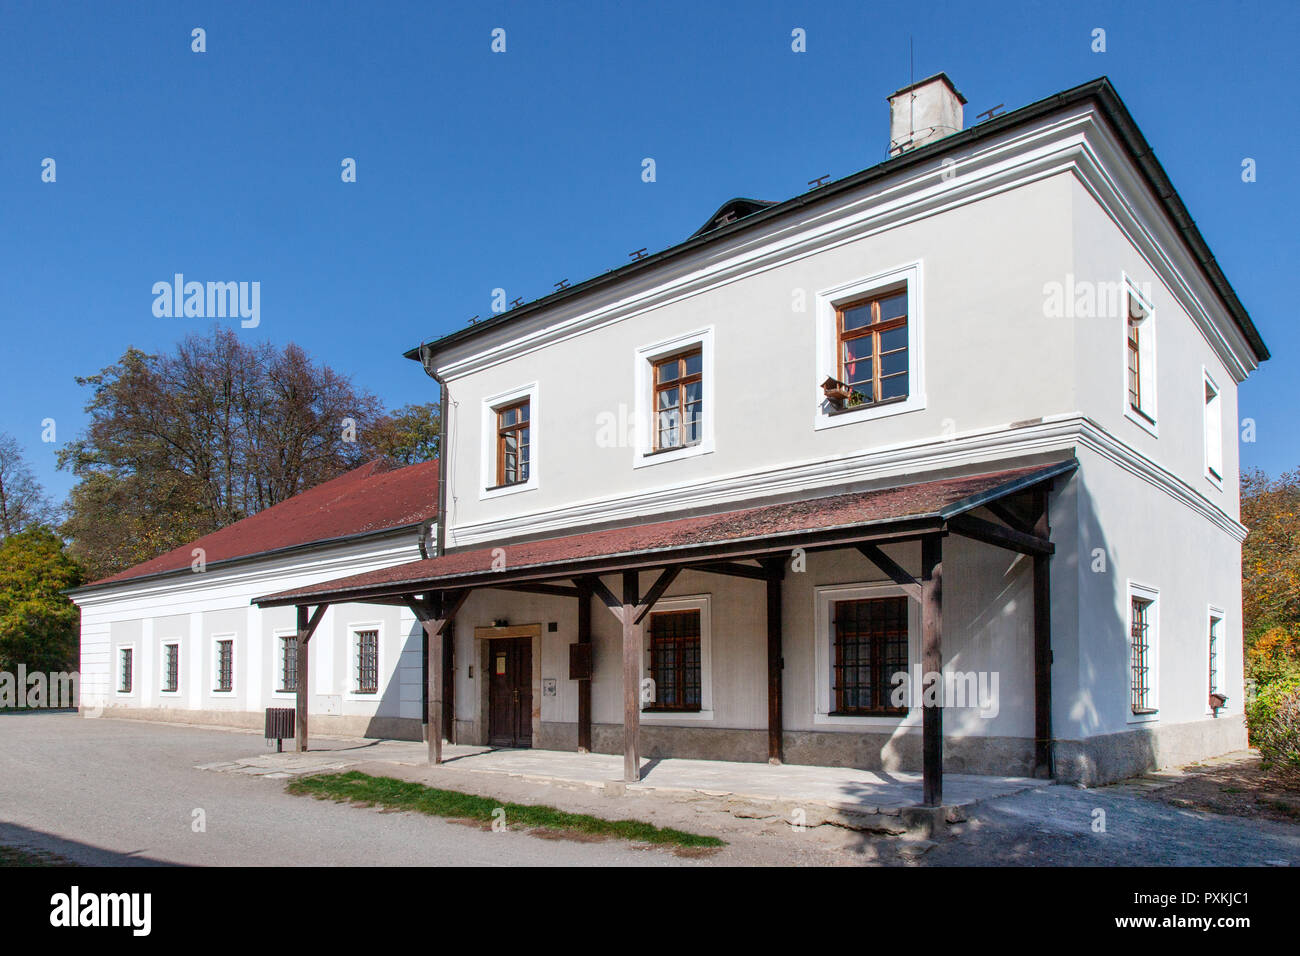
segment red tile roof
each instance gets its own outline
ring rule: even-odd
[[[755,544],[751,551],[760,553],[767,542],[771,551],[790,544],[766,540],[803,535],[929,518],[937,522],[1075,467],[1073,459],[1051,465],[1019,468],[971,476],[957,477],[718,513],[456,552],[257,598],[254,603],[270,605],[296,603],[295,598],[328,596],[336,600],[347,600],[349,595],[392,594],[409,585],[408,591],[420,592],[423,585],[460,586],[526,576],[539,578],[537,571],[555,564],[557,576],[576,563],[598,561],[664,552],[665,556],[706,546]],[[505,572],[492,566],[504,551]]]
[[[438,468],[436,460],[403,467],[384,459],[377,459],[242,520],[150,560],[88,585],[93,587],[161,573],[188,569],[193,561],[193,549],[203,547],[207,564],[239,558],[248,558],[293,547],[414,525],[437,518]]]

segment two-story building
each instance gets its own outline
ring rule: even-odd
[[[426,715],[432,760],[443,742],[625,753],[628,779],[639,777],[642,757],[663,755],[924,770],[927,802],[940,803],[942,770],[1049,776],[1088,784],[1244,747],[1236,388],[1269,352],[1110,82],[1101,79],[963,129],[963,97],[942,73],[892,94],[888,160],[780,203],[732,199],[683,243],[408,351],[440,385],[444,420],[435,556],[260,595],[260,608],[296,608],[302,674],[316,625],[333,605],[398,607],[421,621],[430,643]],[[313,710],[310,688],[299,683],[300,734]]]

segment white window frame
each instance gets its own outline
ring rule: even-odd
[[[1158,589],[1138,583],[1129,578],[1126,588],[1125,623],[1125,641],[1126,655],[1125,662],[1124,705],[1128,724],[1155,722],[1159,719],[1160,705],[1160,606]],[[1133,644],[1132,637],[1133,613],[1132,609],[1134,597],[1149,601],[1148,614],[1149,654],[1148,660],[1149,678],[1148,703],[1153,712],[1145,714],[1134,714],[1132,709]]]
[[[540,487],[540,427],[539,387],[537,381],[484,398],[481,404],[481,445],[479,499],[484,500],[536,490]],[[498,487],[497,460],[497,410],[526,399],[529,404],[529,476],[526,481]]]
[[[1223,693],[1225,635],[1226,625],[1226,612],[1216,605],[1210,604],[1207,608],[1205,635],[1206,639],[1204,659],[1207,667],[1206,679],[1206,702],[1205,711],[1207,715],[1213,715],[1214,711],[1209,704],[1210,685],[1212,679],[1215,691]],[[1209,673],[1210,640],[1217,640],[1217,666],[1213,673]],[[1229,697],[1228,703],[1220,710],[1220,714],[1229,712],[1233,703],[1229,695],[1224,695]]]
[[[1202,392],[1204,451],[1204,477],[1219,490],[1223,490],[1224,460],[1223,419],[1222,411],[1223,405],[1222,391],[1207,369],[1202,366]],[[1207,396],[1209,391],[1213,391],[1213,397]]]
[[[208,692],[209,696],[220,698],[231,698],[237,695],[239,684],[237,670],[239,656],[238,649],[238,635],[234,633],[220,633],[211,635],[211,647],[213,652],[211,662]],[[231,690],[223,691],[217,689],[220,671],[220,643],[227,640],[231,641]]]
[[[875,598],[907,596],[903,587],[894,584],[874,583],[858,583],[822,586],[814,589],[815,653],[815,695],[814,724],[835,727],[877,727],[891,729],[919,730],[922,722],[922,708],[910,706],[907,714],[898,716],[832,715],[832,664],[833,660],[832,605],[836,602]],[[915,665],[921,661],[920,604],[909,597],[907,601],[908,615],[908,674],[915,675]]]
[[[634,446],[633,467],[640,468],[710,454],[715,450],[715,423],[716,417],[714,359],[714,327],[708,327],[640,347],[635,352],[633,379],[635,390]],[[654,450],[655,424],[653,362],[697,346],[701,349],[701,391],[703,407],[700,442],[665,451]]]
[[[913,263],[817,292],[815,298],[816,343],[817,366],[815,383],[811,383],[815,406],[814,428],[818,430],[918,411],[926,408],[923,349],[924,318],[922,302],[922,261]],[[852,300],[862,298],[902,282],[906,283],[908,302],[908,397],[902,400],[836,411],[825,397],[820,384],[828,378],[839,378],[837,307]]]
[[[159,641],[159,660],[158,685],[160,697],[183,697],[184,677],[184,671],[182,657],[182,641],[178,638],[169,638]],[[177,689],[173,691],[166,690],[166,649],[169,645],[176,647],[177,661]]]
[[[272,682],[270,693],[272,698],[284,700],[297,700],[297,691],[283,692],[280,689],[283,674],[282,665],[283,652],[281,643],[287,638],[297,638],[297,628],[278,628],[273,630],[272,637],[273,656],[271,670]]]
[[[1123,300],[1120,306],[1122,313],[1121,336],[1122,382],[1122,397],[1124,416],[1138,425],[1154,437],[1159,437],[1158,398],[1157,380],[1158,372],[1156,317],[1154,306],[1133,278],[1125,273],[1122,280]],[[1139,325],[1139,387],[1143,407],[1141,412],[1133,409],[1128,399],[1128,328],[1130,295],[1145,312],[1145,317]]]
[[[113,684],[116,696],[124,698],[133,698],[138,696],[138,669],[139,660],[136,642],[129,642],[116,645],[116,652],[114,656],[114,667]],[[121,690],[122,652],[127,650],[131,651],[131,689],[127,691]]]
[[[640,719],[642,723],[665,725],[710,722],[714,720],[712,685],[711,636],[711,594],[697,594],[663,598],[656,602],[651,613],[669,611],[698,610],[700,615],[700,629],[701,709],[697,712],[659,712],[642,709]],[[643,653],[640,665],[641,679],[646,678],[647,655]],[[644,647],[649,649],[649,627],[647,614]]]
[[[345,699],[355,701],[368,701],[375,702],[383,699],[385,688],[385,630],[382,621],[351,622],[347,626],[348,641],[347,645],[348,657],[348,680],[344,693]],[[377,634],[376,693],[360,693],[357,689],[359,682],[359,634],[364,631],[375,631]]]

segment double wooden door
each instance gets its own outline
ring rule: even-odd
[[[528,637],[494,639],[490,641],[489,670],[489,745],[503,747],[532,747],[532,639]]]

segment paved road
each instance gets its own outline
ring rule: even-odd
[[[254,735],[123,720],[86,720],[74,714],[17,713],[0,715],[0,844],[41,848],[90,865],[198,864],[203,865],[606,865],[679,866],[704,862],[680,858],[665,850],[635,849],[623,842],[578,843],[541,839],[520,833],[496,833],[415,814],[379,812],[284,794],[284,781],[196,770],[198,764],[246,756],[264,744]],[[193,810],[204,810],[207,832],[192,832]]]

